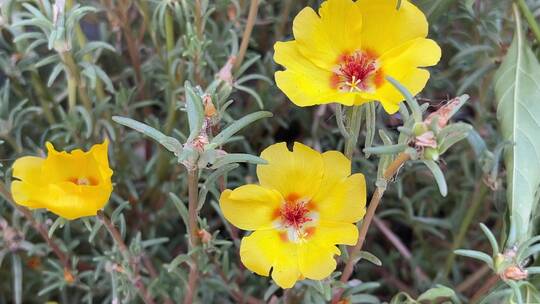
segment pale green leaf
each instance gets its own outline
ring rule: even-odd
[[[509,205],[510,219],[515,232],[509,236],[508,241],[509,245],[526,240],[534,233],[531,219],[537,203],[535,194],[540,185],[540,131],[540,70],[540,65],[525,39],[520,20],[516,10],[516,33],[512,44],[501,66],[495,75],[494,84],[497,103],[497,116],[504,139],[513,142],[512,146],[505,151],[505,161],[507,172],[507,200]],[[521,225],[515,223],[520,221]]]

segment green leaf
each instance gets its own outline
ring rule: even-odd
[[[167,136],[159,131],[147,125],[137,121],[130,118],[123,117],[119,116],[113,116],[112,120],[120,124],[133,129],[136,131],[141,133],[150,137],[159,143],[167,149],[172,152],[177,156],[182,152],[182,144],[176,139],[172,137]]]
[[[455,254],[458,255],[467,257],[479,260],[484,262],[491,268],[493,268],[493,262],[492,258],[488,255],[482,252],[473,250],[467,250],[459,249],[454,251]]]
[[[263,164],[267,164],[267,161],[259,157],[253,155],[241,153],[231,153],[217,158],[215,162],[212,164],[212,168],[216,169],[219,168],[224,165],[234,163],[242,163]]]
[[[370,262],[375,265],[380,266],[382,266],[382,263],[380,259],[374,255],[369,252],[365,251],[361,251],[357,254],[360,259],[364,259]]]
[[[455,292],[451,289],[447,287],[440,285],[436,285],[436,287],[430,289],[420,295],[417,300],[420,301],[434,301],[439,300],[444,298],[453,300],[452,301],[452,303],[460,303],[459,299],[457,297]]]
[[[426,165],[433,175],[437,183],[440,192],[443,197],[446,197],[448,190],[444,174],[440,168],[437,163],[431,160],[423,160],[423,163]]]
[[[540,73],[540,65],[527,43],[522,30],[519,14],[515,9],[516,23],[516,33],[511,46],[501,66],[495,75],[494,82],[495,93],[497,102],[497,116],[504,139],[512,142],[513,146],[505,151],[505,163],[507,171],[507,199],[509,207],[511,226],[516,230],[507,240],[508,245],[513,245],[517,242],[522,242],[532,236],[534,231],[531,219],[537,205],[535,194],[540,185],[540,131]],[[518,221],[522,225],[516,225]]]
[[[188,140],[189,142],[196,138],[199,134],[202,128],[204,120],[204,111],[202,99],[199,95],[197,95],[189,83],[190,82],[185,82],[186,102],[186,110],[187,110],[190,133]]]
[[[245,116],[242,118],[234,122],[226,128],[213,138],[212,142],[210,144],[210,148],[214,148],[219,146],[225,143],[226,141],[240,130],[255,121],[264,118],[271,117],[274,115],[270,112],[266,111],[259,111]]]

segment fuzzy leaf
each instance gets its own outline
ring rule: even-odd
[[[512,44],[501,66],[495,75],[494,84],[497,103],[497,116],[504,139],[512,142],[513,146],[505,151],[505,163],[507,171],[507,199],[509,207],[511,226],[515,229],[515,233],[509,235],[507,242],[509,245],[526,240],[534,233],[531,218],[538,202],[534,197],[540,185],[540,131],[540,70],[540,65],[527,43],[522,30],[519,15],[516,10],[516,33]]]
[[[177,156],[181,154],[182,148],[181,143],[176,139],[172,137],[167,136],[159,131],[147,125],[132,119],[124,117],[116,116],[111,117],[115,122],[133,129],[141,133],[150,137],[159,143],[167,149],[172,152]]]
[[[226,141],[240,130],[245,127],[257,120],[268,117],[272,117],[274,115],[270,112],[266,111],[257,111],[259,112],[252,113],[234,122],[226,128],[213,138],[212,142],[210,144],[213,148],[217,147],[225,143]]]
[[[196,94],[190,84],[187,81],[185,85],[186,99],[186,110],[187,110],[190,133],[188,140],[188,142],[196,138],[199,134],[202,128],[204,120],[204,112],[202,100],[200,96]]]

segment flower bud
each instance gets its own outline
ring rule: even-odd
[[[424,158],[430,160],[436,161],[438,160],[440,155],[438,149],[436,148],[426,148],[424,151]]]
[[[428,131],[428,128],[426,124],[422,122],[416,122],[413,127],[413,131],[415,136],[420,136]]]

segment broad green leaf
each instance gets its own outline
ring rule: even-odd
[[[525,241],[534,233],[531,219],[536,208],[537,202],[535,194],[540,185],[540,65],[525,39],[518,14],[516,10],[516,32],[511,46],[501,66],[495,75],[494,84],[497,103],[497,116],[504,139],[510,141],[514,144],[505,151],[505,161],[507,172],[507,199],[509,208],[511,225],[515,231],[508,238],[507,242],[508,246]]]

